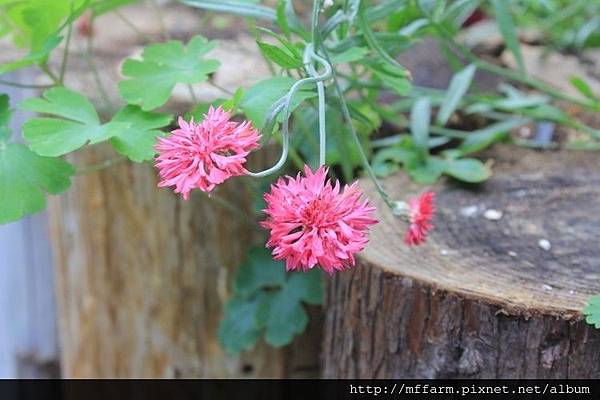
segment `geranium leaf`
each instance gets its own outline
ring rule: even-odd
[[[269,306],[261,313],[267,315],[265,327],[265,341],[275,347],[280,347],[290,343],[295,336],[303,332],[308,322],[308,317],[300,301],[290,291],[289,286],[273,295],[271,299],[268,303],[262,303]]]
[[[595,325],[595,328],[600,329],[600,295],[595,295],[589,299],[587,306],[582,310],[583,314],[586,315],[586,322],[591,325]]]
[[[221,344],[227,352],[236,354],[242,351],[250,349],[256,342],[260,335],[261,331],[257,318],[257,312],[264,299],[264,296],[258,296],[251,300],[237,297],[232,298],[227,304],[225,310],[224,317],[219,327],[218,337]]]
[[[272,287],[278,288],[284,284],[286,278],[285,274],[285,270],[280,262],[274,261],[269,251],[264,248],[254,247],[249,250],[247,262],[240,267],[236,275],[235,282],[235,290],[237,295],[245,296],[249,296],[253,295],[263,288]]]
[[[210,42],[202,36],[196,36],[190,40],[186,48],[180,41],[171,41],[161,44],[154,44],[145,48],[141,60],[128,59],[123,65],[122,74],[129,78],[119,83],[120,94],[128,103],[139,105],[145,112],[159,107],[166,103],[173,89],[177,83],[193,84],[202,82],[207,80],[209,74],[217,70],[220,64],[217,60],[203,58],[204,55],[215,47],[215,42]]]
[[[135,162],[140,162],[152,159],[155,154],[154,148],[156,141],[156,137],[164,135],[164,132],[158,129],[168,125],[173,120],[171,115],[156,113],[142,111],[138,106],[128,105],[117,113],[112,120],[113,123],[121,123],[128,124],[129,128],[117,132],[115,136],[110,140],[116,151],[126,156],[131,160]]]
[[[44,98],[32,98],[21,103],[21,109],[52,115],[60,118],[51,118],[47,117],[30,119],[23,126],[23,135],[29,143],[32,150],[43,156],[59,156],[79,148],[88,143],[92,144],[106,140],[129,128],[129,124],[114,122],[106,124],[101,124],[96,111],[88,99],[78,93],[62,88],[53,88],[44,92]]]
[[[58,158],[43,157],[36,154],[22,144],[0,142],[0,224],[17,220],[28,214],[40,211],[45,207],[45,193],[58,194],[70,187],[70,178],[76,170],[68,163]]]
[[[279,261],[274,261],[269,251],[264,248],[255,247],[250,250],[248,260],[238,271],[235,278],[234,293],[226,307],[225,314],[219,329],[219,339],[221,344],[228,352],[235,353],[251,348],[263,331],[266,342],[278,348],[292,342],[295,336],[303,332],[308,322],[308,317],[303,303],[316,305],[322,303],[323,296],[322,275],[318,269],[307,272],[286,273],[284,264]]]

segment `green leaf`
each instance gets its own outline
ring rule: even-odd
[[[260,49],[265,56],[267,58],[275,63],[280,66],[286,69],[293,69],[302,67],[302,61],[289,52],[278,47],[264,42],[257,42]]]
[[[428,152],[428,147],[429,131],[431,115],[431,105],[429,97],[420,97],[414,104],[411,111],[410,120],[410,127],[415,146],[424,152]]]
[[[44,91],[44,98],[33,98],[25,100],[21,105],[22,109],[35,112],[53,115],[63,118],[34,118],[27,121],[23,126],[23,136],[29,143],[32,150],[43,156],[59,156],[79,148],[88,143],[92,144],[106,140],[129,128],[129,124],[115,123],[101,124],[96,111],[88,99],[78,93],[60,87]]]
[[[262,27],[258,27],[257,30],[262,33],[266,34],[277,40],[281,44],[284,46],[288,53],[291,53],[292,57],[296,58],[302,62],[303,55],[299,48],[291,42],[288,38],[269,29]]]
[[[280,262],[274,261],[270,253],[267,249],[259,247],[254,247],[249,250],[247,262],[241,266],[236,275],[234,288],[236,295],[243,296],[250,296],[255,294],[263,288],[281,287],[285,282],[286,278],[285,269]]]
[[[333,64],[349,63],[360,60],[364,59],[369,52],[369,50],[365,48],[359,47],[351,47],[342,52],[331,56],[331,60]]]
[[[26,67],[39,62],[47,58],[50,53],[59,45],[62,40],[62,37],[55,35],[49,37],[38,50],[32,50],[24,57],[18,60],[0,65],[0,75],[19,69]]]
[[[303,39],[307,41],[310,39],[310,33],[308,33],[303,24],[295,12],[292,0],[279,0],[276,11],[276,20],[279,27],[286,37],[291,38],[291,32],[295,33]]]
[[[12,117],[12,111],[10,108],[9,100],[9,96],[3,93],[0,97],[0,141],[5,141],[10,139],[12,133],[9,124]]]
[[[128,59],[123,65],[122,74],[129,78],[119,83],[119,89],[122,97],[131,104],[140,105],[143,111],[155,109],[166,103],[173,89],[177,83],[192,84],[204,82],[208,79],[208,74],[216,71],[220,64],[217,60],[203,58],[204,55],[215,47],[215,43],[209,41],[201,36],[196,36],[190,40],[186,48],[180,41],[172,41],[162,44],[153,44],[144,49],[141,60]]]
[[[282,290],[272,296],[271,300],[267,303],[263,303],[262,315],[266,316],[265,333],[265,341],[275,347],[281,347],[289,343],[293,340],[294,336],[303,332],[308,322],[308,317],[302,305],[287,286]]]
[[[286,284],[286,288],[289,296],[292,296],[309,304],[316,305],[322,304],[323,300],[323,284],[321,272],[316,268],[307,272],[293,272],[288,274],[289,278]]]
[[[521,71],[525,72],[525,69],[523,59],[520,48],[518,37],[514,23],[508,7],[509,2],[505,0],[491,0],[495,13],[497,22],[501,33],[507,46],[513,54]]]
[[[448,175],[465,182],[474,183],[478,183],[487,180],[491,175],[491,171],[487,165],[476,159],[469,158],[465,159],[447,160],[445,165],[446,167],[444,172]]]
[[[518,118],[508,120],[496,123],[472,132],[463,142],[459,148],[460,152],[464,155],[482,150],[488,147],[492,144],[502,140],[507,137],[509,131],[524,125],[530,122],[530,119]]]
[[[63,1],[46,1],[42,0],[30,1],[23,1],[15,2],[6,9],[6,16],[12,29],[13,38],[17,46],[29,49],[30,53],[35,53],[41,50],[50,38],[60,37],[58,36],[63,20],[68,17],[71,12],[72,8],[76,8],[84,2],[81,0],[75,1],[71,6],[71,2]]]
[[[588,300],[588,304],[586,306],[582,311],[585,316],[586,314],[586,322],[591,325],[595,326],[595,328],[600,329],[600,295],[595,295]]]
[[[142,111],[138,106],[128,105],[117,113],[113,118],[112,122],[128,124],[130,128],[119,131],[111,140],[111,142],[116,151],[135,162],[140,162],[152,159],[155,154],[154,148],[157,136],[163,136],[165,133],[158,129],[169,125],[172,119],[171,115],[147,112]]]
[[[596,96],[593,92],[591,88],[583,79],[579,77],[573,76],[570,80],[571,85],[577,89],[581,94],[588,98],[592,99],[597,100]]]
[[[279,76],[260,81],[244,93],[240,105],[247,118],[251,120],[255,127],[263,129],[267,114],[275,102],[288,93],[290,89],[296,81],[294,78]],[[301,102],[316,95],[314,91],[310,90],[300,90],[293,99],[292,106],[292,111],[299,106]]]
[[[211,11],[221,12],[252,18],[262,19],[275,22],[276,20],[276,12],[271,8],[255,4],[249,1],[231,0],[182,0],[186,5]]]
[[[0,142],[0,224],[17,220],[26,215],[41,211],[45,206],[45,193],[56,194],[63,192],[70,186],[70,178],[75,172],[74,168],[69,164],[61,159],[44,157],[37,155],[22,144]]]
[[[250,250],[247,262],[236,273],[233,296],[226,307],[225,314],[219,330],[219,339],[222,346],[229,352],[237,353],[252,347],[263,331],[267,343],[279,347],[290,343],[295,336],[303,332],[308,322],[308,317],[302,302],[315,305],[323,303],[322,273],[316,268],[306,273],[302,272],[286,273],[284,264],[279,261],[274,261],[267,249],[254,247]]]
[[[358,26],[362,32],[367,43],[372,50],[379,55],[380,59],[390,67],[395,70],[397,74],[402,75],[406,77],[410,75],[408,71],[394,58],[388,54],[384,48],[380,45],[374,32],[371,30],[366,12],[366,8],[363,1],[359,9],[357,21]]]
[[[398,164],[407,164],[416,165],[418,162],[418,155],[411,143],[411,147],[403,146],[398,145],[380,150],[373,158],[372,167],[378,177],[385,177],[398,170]]]
[[[239,107],[239,106],[244,94],[244,89],[240,86],[234,93],[231,98],[223,102],[222,106],[224,110],[230,111],[234,113],[236,113]]]
[[[441,159],[438,157],[428,157],[422,161],[417,161],[406,163],[405,168],[412,179],[418,183],[423,184],[433,184],[439,179],[446,169],[446,161]]]
[[[475,65],[471,64],[464,69],[453,76],[448,89],[446,93],[441,107],[437,116],[437,121],[439,125],[445,125],[452,114],[456,109],[461,99],[465,94],[469,88],[473,79],[476,69]]]
[[[224,316],[219,327],[218,334],[219,341],[225,350],[230,353],[236,354],[242,351],[250,349],[255,344],[261,333],[261,329],[257,319],[257,313],[261,305],[265,300],[265,294],[258,296],[254,299],[250,300],[235,297],[230,300],[225,307]]]
[[[286,14],[287,0],[279,0],[276,11],[276,15],[277,23],[279,27],[286,37],[291,38],[291,33],[289,25]]]

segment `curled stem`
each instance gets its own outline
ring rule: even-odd
[[[269,117],[265,125],[267,134],[274,124],[277,116],[283,109],[282,136],[282,153],[277,163],[270,168],[259,172],[248,172],[248,176],[259,177],[264,177],[272,174],[279,170],[286,162],[289,152],[289,121],[291,114],[292,104],[294,97],[302,87],[311,84],[315,84],[329,79],[332,75],[332,69],[331,64],[315,53],[312,44],[306,46],[304,54],[304,62],[305,66],[311,65],[313,61],[322,64],[325,70],[322,74],[317,76],[304,78],[296,82],[290,89],[286,95],[274,103],[269,113]]]

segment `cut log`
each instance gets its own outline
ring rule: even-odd
[[[380,223],[373,229],[368,247],[360,256],[356,269],[337,275],[328,287],[323,354],[325,377],[358,378],[600,378],[600,332],[584,322],[580,311],[589,297],[600,292],[600,159],[596,153],[574,152],[537,152],[511,147],[499,147],[488,156],[494,159],[494,176],[486,183],[473,189],[451,182],[441,183],[433,188],[437,193],[435,227],[428,242],[422,246],[409,248],[402,241],[406,225],[392,215],[381,202],[369,182],[362,182],[379,209]],[[385,180],[385,186],[395,199],[424,190],[399,175]]]
[[[257,242],[257,224],[249,213],[253,196],[241,182],[242,178],[232,180],[216,190],[215,196],[229,200],[238,211],[234,211],[198,192],[187,203],[167,189],[158,189],[156,171],[150,163],[133,164],[122,160],[110,167],[77,176],[68,192],[50,204],[52,238],[54,243],[60,330],[62,375],[67,378],[154,378],[173,377],[196,378],[254,378],[313,377],[318,374],[318,354],[321,335],[318,312],[314,310],[306,334],[284,349],[277,349],[261,344],[254,350],[239,357],[226,355],[217,341],[217,330],[225,302],[229,300],[233,273],[242,262],[250,244],[264,243],[264,236]],[[119,103],[116,83],[122,62],[143,45],[139,36],[111,13],[98,18],[94,26],[94,46],[101,80],[106,83],[109,100],[115,104]],[[242,85],[249,85],[266,74],[268,69],[249,38],[237,36],[235,40],[224,40],[209,55],[223,61],[222,67],[211,78],[217,85],[233,91]],[[179,3],[168,3],[161,11],[171,37],[188,40],[202,24],[202,15]],[[68,87],[82,90],[100,106],[104,104],[95,85],[95,76],[84,56],[76,53],[69,60]],[[126,7],[124,14],[135,15],[136,28],[154,38],[161,38],[157,16],[151,7],[141,3]],[[82,168],[115,159],[116,153],[108,147],[90,146],[71,155],[69,160]],[[167,108],[179,115],[193,107],[186,86],[176,88]],[[206,84],[196,87],[199,101],[208,101],[224,94]],[[271,162],[264,148],[252,168],[258,170]],[[82,51],[86,38],[75,36],[72,47]],[[59,69],[61,51],[57,58],[50,61]]]

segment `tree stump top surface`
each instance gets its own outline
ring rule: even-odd
[[[406,224],[391,214],[368,180],[363,180],[363,186],[378,209],[379,223],[372,230],[369,244],[360,257],[369,264],[427,284],[437,289],[456,293],[464,297],[499,306],[499,311],[512,315],[530,316],[539,314],[554,315],[567,319],[578,319],[589,297],[600,292],[600,156],[593,152],[541,152],[508,146],[495,146],[493,153],[484,153],[484,159],[494,161],[494,175],[486,183],[476,186],[468,186],[449,181],[439,183],[432,189],[437,192],[434,228],[428,241],[419,247],[409,247],[402,243]],[[401,173],[384,180],[384,185],[395,200],[424,191],[425,187],[412,183]],[[486,209],[502,212],[501,219],[486,219]]]

